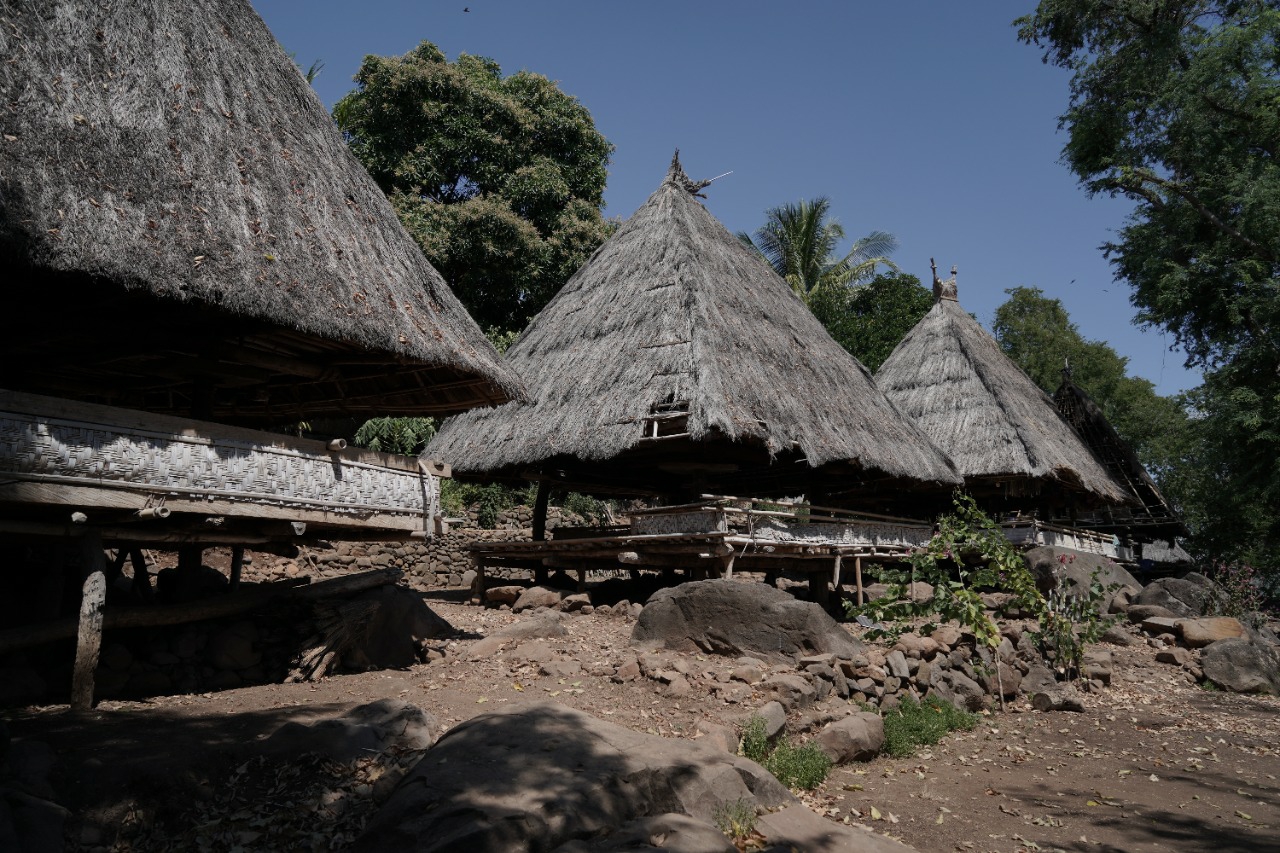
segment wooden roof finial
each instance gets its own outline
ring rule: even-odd
[[[951,277],[945,280],[939,279],[937,272],[936,263],[932,257],[930,261],[933,280],[933,292],[937,301],[945,300],[958,302],[958,293],[956,281],[957,269],[955,265],[951,268]]]

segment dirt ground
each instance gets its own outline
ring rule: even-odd
[[[507,652],[470,662],[467,651],[482,636],[519,618],[509,612],[466,605],[462,590],[424,593],[428,604],[460,631],[445,659],[403,670],[335,676],[314,684],[271,685],[137,702],[102,702],[91,714],[72,715],[63,705],[7,713],[12,736],[46,741],[59,755],[52,781],[61,801],[72,810],[70,850],[278,849],[279,838],[294,838],[293,849],[343,849],[416,754],[337,766],[323,762],[282,766],[244,760],[253,743],[289,720],[312,721],[381,698],[401,698],[430,712],[441,731],[497,706],[547,697],[631,728],[673,738],[699,738],[708,724],[738,724],[765,700],[711,691],[714,679],[695,678],[692,692],[674,698],[660,682],[643,678],[618,684],[609,675],[625,654],[633,620],[613,614],[565,615],[569,636],[544,641],[559,669]],[[1280,849],[1280,699],[1223,694],[1191,684],[1179,669],[1154,662],[1155,649],[1144,645],[1111,648],[1118,662],[1111,688],[1084,696],[1085,713],[1034,712],[1024,699],[909,759],[879,758],[869,763],[839,767],[804,801],[833,821],[864,824],[925,851],[1209,851],[1237,853]],[[734,661],[689,657],[695,671],[729,671]],[[287,833],[271,835],[273,823],[293,822]]]

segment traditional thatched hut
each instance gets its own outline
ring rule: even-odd
[[[1063,380],[1052,397],[1057,409],[1072,426],[1116,481],[1123,485],[1137,499],[1128,506],[1102,508],[1087,520],[1087,526],[1092,529],[1123,534],[1127,537],[1145,542],[1161,540],[1171,543],[1175,537],[1188,535],[1189,531],[1165,498],[1131,446],[1119,436],[1098,405],[1084,390],[1074,383],[1069,366],[1063,372]],[[1174,547],[1167,545],[1164,549],[1172,553]]]
[[[246,0],[185,0],[173,3],[16,0],[0,10],[0,267],[5,274],[7,360],[0,364],[0,388],[246,425],[282,424],[332,415],[447,413],[511,399],[521,386],[401,226],[387,200],[348,150],[322,104]]]
[[[580,269],[510,348],[506,358],[529,382],[531,401],[463,414],[447,421],[426,451],[452,464],[456,474],[497,478],[536,478],[587,491],[679,497],[704,492],[739,495],[829,494],[841,490],[857,490],[875,506],[875,495],[887,501],[921,485],[959,482],[948,460],[877,391],[867,370],[835,343],[783,280],[725,229],[695,198],[698,189],[675,161],[656,193]]]
[[[1104,469],[1056,409],[1051,398],[1003,353],[988,333],[958,303],[955,278],[941,281],[934,272],[935,305],[927,315],[911,330],[877,372],[876,381],[889,399],[920,426],[938,447],[949,454],[971,492],[992,509],[1034,509],[1056,514],[1081,506],[1124,503],[1130,499],[1125,489]]]

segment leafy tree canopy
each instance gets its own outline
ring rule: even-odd
[[[545,77],[524,70],[505,77],[493,60],[464,54],[451,64],[436,46],[425,41],[404,57],[366,57],[355,79],[359,86],[336,104],[334,115],[357,157],[391,199],[405,225],[481,326],[520,330],[607,236],[609,227],[600,214],[612,146],[596,129],[588,110]]]
[[[746,245],[757,250],[807,304],[822,289],[845,288],[870,279],[878,265],[898,269],[888,257],[898,246],[895,236],[885,232],[875,231],[854,242],[849,252],[839,255],[838,246],[846,237],[843,227],[830,216],[830,200],[824,196],[810,201],[803,200],[773,208],[766,212],[766,222],[753,236],[741,231],[737,236]]]
[[[1090,192],[1124,196],[1137,206],[1116,240],[1104,247],[1119,277],[1131,284],[1139,320],[1171,330],[1193,364],[1206,368],[1206,383],[1190,399],[1197,408],[1201,474],[1219,490],[1219,503],[1240,500],[1256,510],[1238,518],[1235,549],[1247,548],[1280,566],[1280,389],[1280,48],[1280,3],[1275,0],[1042,0],[1034,13],[1016,21],[1022,41],[1042,47],[1045,61],[1073,71],[1070,103],[1061,120],[1069,135],[1063,158]]]
[[[1042,388],[1051,394],[1061,382],[1064,363],[1070,362],[1074,382],[1091,396],[1123,439],[1133,446],[1146,467],[1159,479],[1177,462],[1186,441],[1187,417],[1180,399],[1158,395],[1151,381],[1127,375],[1127,360],[1105,342],[1086,340],[1059,300],[1047,298],[1039,288],[1019,287],[1005,291],[1010,297],[996,311],[992,332],[1001,349]]]
[[[850,289],[824,288],[813,294],[808,305],[835,340],[874,373],[906,335],[932,307],[934,301],[932,291],[922,286],[916,276],[903,273],[882,273],[863,285]]]

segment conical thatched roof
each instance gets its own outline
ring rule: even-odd
[[[1063,371],[1063,381],[1053,395],[1055,405],[1117,482],[1121,483],[1137,500],[1130,506],[1104,509],[1099,518],[1088,521],[1093,529],[1121,531],[1135,538],[1146,540],[1162,539],[1172,541],[1175,536],[1187,536],[1189,532],[1158,488],[1130,445],[1119,436],[1095,401],[1081,388],[1073,382],[1069,369]]]
[[[350,153],[320,101],[245,0],[74,2],[70,0],[17,0],[0,5],[0,265],[4,272],[8,352],[24,354],[0,367],[0,386],[226,421],[267,423],[328,414],[449,412],[513,398],[522,387],[400,225],[389,203]]]
[[[1088,502],[1122,503],[1129,499],[1125,490],[1116,483],[1057,411],[1048,395],[999,349],[995,341],[957,302],[954,276],[945,282],[935,277],[936,304],[908,334],[880,368],[875,379],[888,398],[917,423],[939,448],[949,454],[970,490],[980,494],[1041,495],[1054,499],[1074,494]]]
[[[463,414],[446,422],[427,452],[452,463],[456,473],[502,477],[540,472],[579,486],[663,495],[702,490],[736,494],[826,493],[876,482],[885,490],[906,484],[959,482],[947,459],[879,393],[865,368],[839,346],[769,265],[739,242],[694,198],[697,189],[675,162],[659,189],[579,270],[509,349],[507,359],[529,382],[531,402]]]

